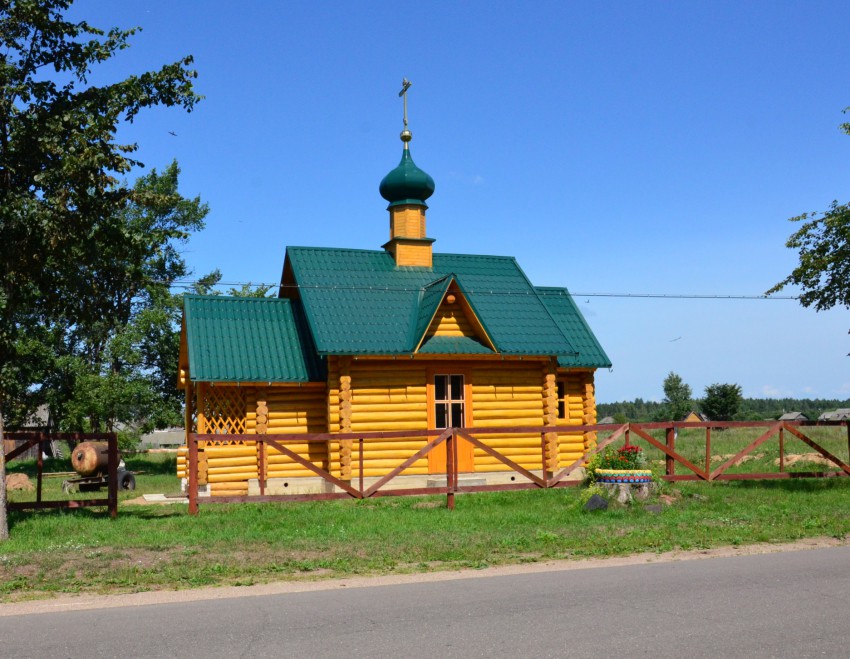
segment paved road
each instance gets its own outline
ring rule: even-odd
[[[505,576],[375,587],[328,590],[170,604],[20,616],[0,617],[0,656],[5,657],[322,657],[594,657],[782,657],[849,657],[847,633],[850,623],[850,546],[775,554]]]

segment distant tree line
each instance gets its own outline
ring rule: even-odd
[[[741,398],[738,412],[732,416],[732,420],[748,421],[773,420],[788,412],[801,412],[809,419],[816,420],[822,413],[840,408],[850,407],[850,399],[808,399],[786,398]],[[671,415],[669,404],[636,398],[632,401],[624,401],[612,403],[597,403],[598,419],[611,415],[617,422],[644,422],[674,420],[681,420],[684,415]],[[694,400],[691,409],[696,412],[706,413],[708,417],[713,418],[704,410],[703,400]]]

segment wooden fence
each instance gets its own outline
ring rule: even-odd
[[[711,481],[720,480],[833,477],[850,475],[850,422],[778,422],[721,422],[691,423],[679,422],[483,428],[459,428],[388,432],[329,434],[220,435],[190,434],[188,445],[188,493],[190,514],[197,514],[201,499],[198,495],[198,442],[245,441],[257,444],[259,495],[203,497],[203,503],[266,502],[432,494],[445,494],[448,508],[453,509],[455,493],[578,486],[582,481],[568,478],[595,456],[619,440],[625,445],[646,443],[647,452],[656,451],[663,459],[665,472],[659,476],[666,481],[696,480]],[[290,494],[266,494],[264,456],[269,446],[333,486],[335,491],[316,493]],[[287,444],[307,444],[350,440],[358,445],[359,475],[349,480],[343,480],[288,448]],[[463,484],[459,479],[458,440],[464,440],[524,478],[523,482],[491,484]],[[402,441],[425,437],[426,441],[421,449],[368,486],[364,482],[364,457],[369,451],[370,443]],[[523,434],[536,433],[541,437],[540,469],[532,470],[523,467],[483,441],[488,435]],[[597,445],[580,458],[554,472],[547,470],[547,444],[554,434],[597,432]],[[392,484],[406,469],[441,445],[445,445],[445,483],[427,487],[393,488]],[[786,469],[786,433],[799,440],[836,469],[832,471],[796,471]],[[712,437],[734,429],[764,429],[763,433],[730,455],[715,469],[710,468],[714,459]],[[775,439],[778,443],[778,470],[766,472],[732,472],[732,468],[740,464],[767,442]],[[810,426],[839,428],[833,434],[840,434],[848,458],[842,459],[802,430]],[[689,455],[694,453],[694,437],[689,437],[687,450],[682,450],[684,441],[679,435],[702,429],[705,447],[699,447],[705,463],[700,467]],[[690,473],[676,473],[677,464]]]

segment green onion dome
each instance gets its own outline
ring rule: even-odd
[[[385,176],[380,184],[379,190],[382,197],[391,203],[388,208],[401,205],[417,205],[427,207],[424,201],[431,196],[436,188],[433,178],[415,165],[406,144],[405,148],[399,165]]]

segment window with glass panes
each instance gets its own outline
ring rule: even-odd
[[[435,428],[464,427],[464,375],[434,375]]]

